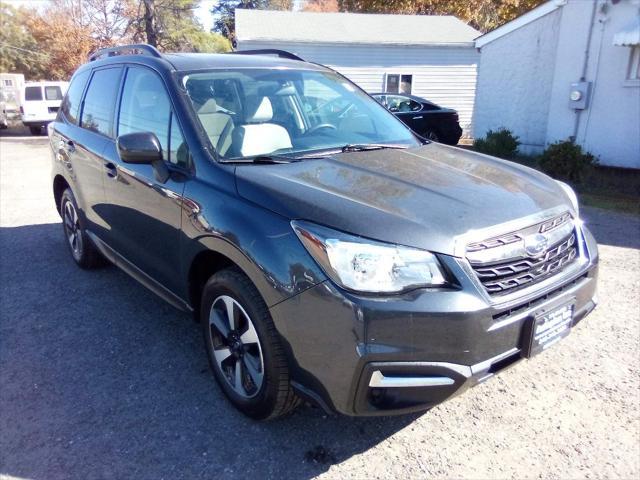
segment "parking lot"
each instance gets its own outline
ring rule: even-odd
[[[640,471],[640,218],[604,210],[584,209],[584,217],[602,247],[598,309],[557,346],[530,361],[522,362],[490,381],[426,413],[391,418],[356,418],[328,416],[316,408],[303,407],[284,420],[260,424],[243,417],[224,399],[210,373],[197,325],[114,267],[84,272],[75,266],[67,250],[51,193],[47,138],[2,131],[0,141],[0,478],[24,478],[40,480],[103,478],[293,478],[638,478]]]

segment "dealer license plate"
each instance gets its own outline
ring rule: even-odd
[[[547,349],[569,334],[572,326],[574,305],[572,302],[534,316],[529,323],[529,327],[525,333],[524,337],[523,354],[527,357],[531,357]]]

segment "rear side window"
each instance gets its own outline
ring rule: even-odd
[[[40,86],[32,86],[30,87],[26,87],[25,90],[25,101],[39,101],[43,100],[42,91],[42,87]]]
[[[99,70],[95,71],[91,79],[84,101],[80,126],[89,130],[111,137],[111,129],[113,113],[118,90],[121,71],[120,67]]]
[[[67,121],[73,124],[77,124],[79,110],[83,92],[90,73],[90,70],[85,71],[77,74],[73,77],[65,98],[61,106],[61,110]]]
[[[49,101],[57,101],[62,100],[62,91],[60,87],[58,86],[46,86],[44,87],[45,95],[45,99]]]

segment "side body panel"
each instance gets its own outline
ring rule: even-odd
[[[184,192],[182,229],[183,257],[184,261],[182,277],[186,286],[190,270],[197,255],[207,251],[220,253],[238,265],[257,287],[268,306],[272,306],[313,286],[326,278],[315,262],[306,251],[291,228],[289,220],[239,197],[236,192],[233,166],[214,164],[206,158],[200,158],[201,163],[197,164],[198,177],[188,183]]]

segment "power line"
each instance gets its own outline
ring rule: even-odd
[[[40,55],[46,57],[50,57],[47,53],[35,51],[18,47],[14,46],[5,43],[1,43],[3,44],[0,44],[0,48],[7,48],[15,50],[33,54]]]

